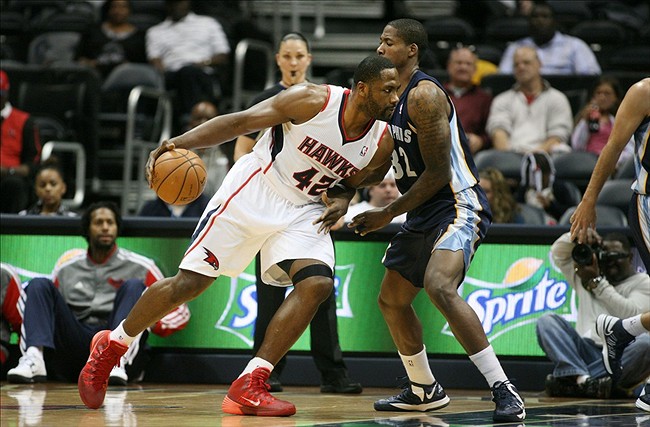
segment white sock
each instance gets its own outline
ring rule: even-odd
[[[122,321],[115,330],[111,331],[109,336],[110,340],[116,341],[125,346],[129,346],[135,339],[135,337],[131,337],[125,333],[123,326],[124,321]]]
[[[483,375],[488,383],[489,387],[493,387],[495,383],[500,381],[502,382],[508,379],[491,345],[477,353],[469,356],[470,359]]]
[[[622,325],[625,330],[632,335],[636,337],[641,335],[644,333],[648,332],[643,326],[641,320],[641,314],[630,318],[622,319]]]
[[[266,368],[270,371],[274,370],[274,365],[267,361],[259,357],[255,357],[250,360],[244,371],[240,374],[238,378],[240,378],[245,375],[253,372],[258,367]]]
[[[589,375],[579,375],[578,377],[577,375],[576,381],[577,385],[581,385],[585,383],[590,377]]]
[[[424,346],[423,350],[415,355],[405,356],[398,352],[398,353],[407,372],[407,375],[410,381],[422,385],[429,385],[435,383],[435,378],[431,371],[426,352],[426,347]]]

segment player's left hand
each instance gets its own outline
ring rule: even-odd
[[[163,141],[160,146],[150,152],[148,159],[145,166],[145,175],[148,182],[150,188],[153,188],[153,170],[155,162],[158,157],[165,152],[173,150],[175,148],[175,144],[168,141]]]
[[[370,232],[383,228],[393,220],[393,216],[384,209],[382,208],[375,208],[356,215],[348,225],[349,228],[355,229],[355,233],[364,236]]]
[[[571,226],[570,230],[571,234],[571,239],[577,243],[590,243],[591,234],[590,233],[595,230],[597,218],[596,213],[595,204],[589,202],[583,199],[575,210],[570,219]]]
[[[340,218],[344,216],[347,212],[349,201],[346,197],[333,197],[331,198],[327,196],[327,192],[323,192],[321,198],[326,207],[326,208],[322,215],[312,223],[315,225],[320,223],[318,233],[324,232],[327,233],[336,225]]]

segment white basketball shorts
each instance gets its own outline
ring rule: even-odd
[[[334,251],[331,237],[325,233],[317,234],[318,226],[311,224],[325,211],[322,203],[310,203],[303,205],[295,205],[279,194],[266,180],[256,158],[252,154],[241,158],[228,173],[219,189],[212,198],[201,217],[192,237],[192,241],[181,262],[179,268],[212,277],[223,275],[236,278],[250,263],[257,253],[261,251],[261,269],[263,282],[278,286],[292,285],[288,275],[275,264],[286,259],[317,259],[334,269]]]

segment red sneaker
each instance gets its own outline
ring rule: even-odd
[[[121,356],[125,354],[128,349],[128,347],[109,339],[110,331],[105,330],[97,333],[93,338],[90,348],[91,348],[90,355],[86,364],[80,373],[78,381],[78,388],[81,399],[88,408],[95,409],[99,408],[104,401],[110,373],[113,367],[118,365]]]
[[[233,382],[228,391],[227,395],[224,399],[222,405],[223,412],[231,414],[240,415],[271,416],[288,416],[296,414],[296,408],[292,403],[278,399],[269,393],[269,387],[266,382],[270,375],[270,371],[265,368],[256,368],[252,373],[244,375]]]

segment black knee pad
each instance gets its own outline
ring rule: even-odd
[[[292,277],[292,281],[294,285],[310,277],[319,276],[325,277],[333,280],[333,275],[332,271],[329,266],[321,264],[313,264],[305,267],[296,272]]]

